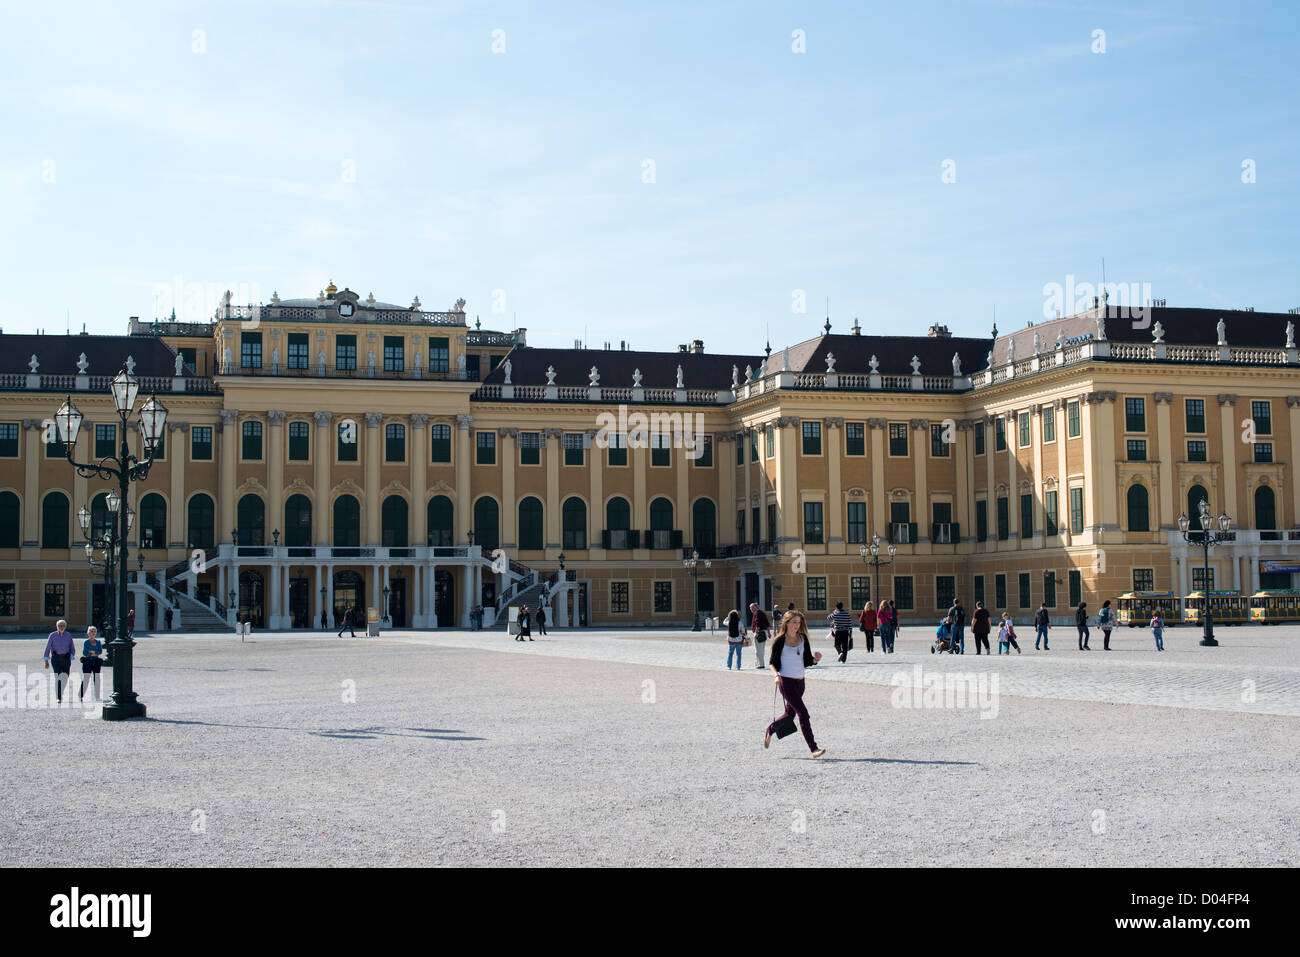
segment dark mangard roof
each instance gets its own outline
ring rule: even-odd
[[[870,359],[874,354],[880,375],[912,375],[911,359],[915,356],[920,361],[920,374],[931,376],[953,376],[953,355],[959,355],[961,375],[968,375],[984,366],[992,338],[827,334],[789,347],[790,365],[795,372],[826,373],[826,355],[834,353],[834,372],[841,374],[866,374],[870,372]],[[783,370],[785,364],[784,350],[773,352],[768,372]]]
[[[1225,324],[1225,337],[1228,345],[1267,348],[1283,348],[1286,340],[1286,323],[1293,320],[1300,328],[1300,315],[1200,308],[1151,307],[1141,316],[1116,306],[1109,306],[1105,314],[1106,340],[1118,342],[1149,343],[1153,341],[1152,329],[1158,320],[1162,325],[1164,343],[1184,345],[1217,345],[1217,323],[1221,317]],[[1006,362],[1009,341],[1015,340],[1015,358],[1024,359],[1033,356],[1033,336],[1038,332],[1042,353],[1054,350],[1058,332],[1063,332],[1065,340],[1097,338],[1097,312],[1091,310],[1076,315],[1037,322],[1032,326],[999,336],[994,347],[995,362],[1000,365]],[[984,368],[986,364],[982,359],[978,368]]]
[[[39,361],[38,373],[44,375],[75,375],[80,354],[85,352],[88,363],[87,374],[94,376],[115,375],[123,368],[127,357],[132,356],[135,360],[134,375],[174,377],[176,352],[161,339],[147,336],[51,335],[0,334],[0,373],[30,373],[29,362],[34,353]],[[185,377],[193,377],[194,373],[186,366],[184,370]]]

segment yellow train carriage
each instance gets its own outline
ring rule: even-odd
[[[1168,627],[1182,620],[1181,601],[1172,591],[1163,592],[1147,591],[1133,591],[1122,594],[1116,601],[1116,618],[1118,623],[1133,627],[1148,625],[1154,612],[1158,607]]]
[[[1244,624],[1250,620],[1250,610],[1249,599],[1241,595],[1239,591],[1223,590],[1190,592],[1183,600],[1183,622],[1188,623],[1201,623],[1207,603],[1214,624]]]
[[[1250,622],[1264,624],[1274,624],[1300,621],[1300,589],[1261,590],[1250,597],[1249,604]]]

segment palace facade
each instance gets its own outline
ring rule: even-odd
[[[105,482],[79,477],[43,427],[67,395],[84,414],[76,460],[115,453],[118,439],[108,382],[126,364],[169,409],[165,443],[146,480],[132,484],[131,587],[137,613],[156,626],[167,603],[186,627],[221,628],[239,611],[261,628],[319,628],[348,608],[378,608],[397,627],[465,627],[476,603],[492,618],[545,594],[557,625],[689,625],[693,614],[793,603],[814,614],[891,596],[907,619],[936,619],[955,595],[1024,617],[1043,601],[1064,621],[1081,599],[1093,607],[1128,590],[1291,587],[1299,561],[1300,363],[1291,315],[1153,306],[1136,318],[1102,302],[1078,314],[980,338],[952,337],[941,325],[914,336],[830,332],[774,350],[714,354],[699,340],[671,351],[528,347],[525,329],[496,333],[468,324],[463,299],[444,312],[375,301],[331,284],[316,297],[222,308],[206,323],[131,321],[128,336],[0,335],[0,629],[46,631],[62,616],[77,629],[103,613],[103,575],[89,567],[76,512],[86,505],[97,531],[106,523]],[[1232,540],[1211,550],[1208,568],[1177,527],[1180,513],[1197,520],[1200,499],[1229,517]],[[879,535],[879,568],[861,550]]]

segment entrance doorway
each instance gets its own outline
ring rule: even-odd
[[[389,616],[391,620],[391,628],[407,628],[406,590],[406,578],[397,577],[390,580],[389,611]]]
[[[747,609],[750,603],[759,603],[762,599],[759,590],[759,572],[746,572],[743,577],[743,594],[739,609]]]
[[[588,585],[586,581],[578,582],[576,593],[577,599],[577,610],[576,623],[581,627],[586,627],[588,624]]]
[[[255,627],[265,627],[264,600],[264,583],[262,575],[257,571],[243,571],[239,577],[239,613],[244,621],[249,622]]]
[[[296,628],[306,628],[310,627],[309,597],[310,593],[309,580],[305,578],[291,578],[290,583],[289,594],[290,626]]]
[[[455,583],[453,574],[447,569],[437,569],[435,573],[435,591],[434,606],[439,628],[450,628],[458,626],[455,614]]]
[[[333,611],[335,628],[339,628],[348,609],[353,610],[354,626],[365,627],[365,610],[362,606],[364,591],[364,583],[359,573],[349,570],[335,572],[333,586]]]

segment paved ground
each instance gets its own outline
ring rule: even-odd
[[[897,655],[832,664],[830,653],[810,679],[807,698],[824,758],[811,760],[799,734],[762,749],[761,729],[771,715],[773,682],[757,671],[725,672],[723,638],[672,633],[563,632],[527,645],[490,632],[395,633],[377,641],[259,634],[245,644],[230,636],[142,637],[137,648],[137,684],[151,718],[122,724],[83,719],[78,709],[0,709],[1,846],[9,865],[726,864],[1297,865],[1299,858],[1296,731],[1300,704],[1300,628],[1223,628],[1220,649],[1200,649],[1193,629],[1171,629],[1161,656],[1145,631],[1116,632],[1113,652],[1079,652],[1061,628],[1052,652],[1003,658],[931,656],[921,627],[901,636]],[[960,672],[986,683],[963,707],[902,707],[943,701],[931,678]],[[40,666],[41,640],[0,640],[0,675]],[[90,804],[97,808],[94,840],[83,838]]]

